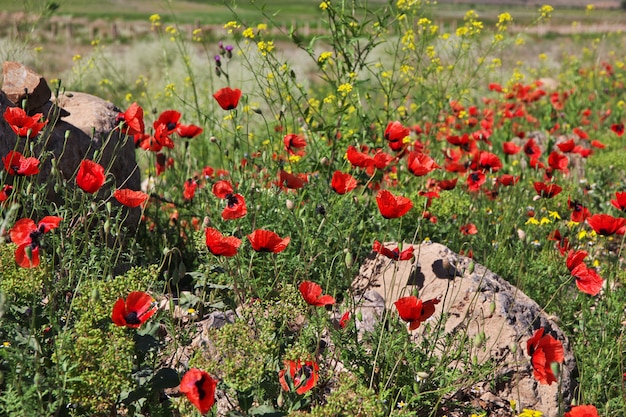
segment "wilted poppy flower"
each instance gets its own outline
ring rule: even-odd
[[[287,391],[291,391],[292,385],[298,395],[301,395],[313,388],[316,384],[318,380],[319,365],[313,361],[307,361],[303,363],[299,360],[295,361],[289,360],[284,362],[286,369],[279,371],[279,382],[283,390]],[[289,378],[289,383],[287,380],[287,375]]]
[[[241,97],[242,93],[240,89],[232,89],[229,87],[224,87],[216,92],[213,96],[216,100],[221,108],[225,110],[231,110],[236,108]]]
[[[308,281],[303,281],[299,286],[299,290],[304,299],[307,304],[314,306],[320,306],[331,305],[335,303],[335,299],[329,295],[322,295],[322,287],[314,282]]]
[[[193,199],[195,195],[195,193],[198,187],[197,181],[194,181],[196,180],[190,178],[185,181],[183,185],[183,196],[184,200],[189,201]]]
[[[386,190],[380,190],[376,197],[377,205],[382,216],[388,219],[403,217],[413,206],[412,201],[408,198],[401,196],[395,196],[390,192]]]
[[[76,176],[76,184],[84,191],[92,194],[98,191],[105,182],[105,172],[103,167],[99,164],[90,160],[82,160]]]
[[[586,219],[588,223],[598,235],[609,236],[616,233],[623,234],[623,230],[621,230],[626,224],[626,219],[622,218],[616,218],[610,215],[606,214],[596,214],[591,216]]]
[[[331,186],[334,191],[339,194],[342,195],[354,189],[357,185],[357,181],[353,176],[348,173],[343,173],[338,170],[334,172],[331,182]]]
[[[435,305],[441,301],[437,298],[433,299],[424,302],[415,296],[407,296],[399,299],[394,303],[401,319],[408,322],[409,326],[409,330],[416,330],[422,323],[433,315],[435,311]]]
[[[551,384],[557,380],[552,370],[552,363],[563,363],[564,357],[564,353],[562,343],[548,334],[544,335],[544,328],[539,328],[527,342],[527,353],[531,358],[531,362],[533,369],[533,374],[536,380],[541,384]]]
[[[55,216],[46,216],[37,224],[32,220],[28,218],[21,219],[16,222],[9,232],[10,237],[12,242],[18,246],[15,252],[15,260],[18,265],[25,268],[33,268],[38,266],[40,262],[39,255],[40,241],[43,235],[52,229],[57,228],[62,218]]]
[[[557,195],[562,191],[562,188],[558,185],[554,183],[534,182],[534,187],[538,195],[544,198],[552,198]]]
[[[273,231],[258,229],[247,236],[254,250],[258,252],[267,252],[278,253],[284,251],[290,242],[290,237],[282,238]]]
[[[25,157],[19,152],[11,150],[3,159],[5,169],[9,175],[29,176],[38,174],[40,161],[34,157]]]
[[[576,284],[579,290],[593,296],[597,295],[600,291],[603,284],[603,280],[595,269],[587,267],[584,263],[580,262],[571,272],[571,274],[575,279]]]
[[[131,328],[138,328],[157,312],[157,308],[153,301],[152,297],[148,293],[138,291],[128,293],[126,300],[120,297],[114,305],[111,318],[114,324]]]
[[[624,124],[620,123],[618,124],[612,124],[610,128],[617,136],[621,137],[624,133]]]
[[[354,146],[349,146],[346,153],[346,156],[349,162],[355,167],[365,168],[373,166],[375,162],[374,158],[364,153],[357,151]]]
[[[410,172],[416,176],[423,176],[440,167],[429,155],[419,152],[411,151],[407,158],[407,165]]]
[[[182,138],[192,139],[198,136],[203,133],[203,129],[195,124],[185,125],[179,124],[176,129],[176,133]]]
[[[133,208],[138,207],[143,204],[149,199],[149,195],[141,191],[137,191],[129,189],[116,189],[113,194],[114,198],[121,204],[125,206]]]
[[[413,258],[414,251],[414,247],[411,245],[406,249],[401,252],[398,246],[393,249],[389,249],[379,242],[380,241],[375,240],[373,246],[373,251],[379,253],[384,256],[390,259],[398,261],[409,260]]]
[[[572,406],[569,412],[565,412],[564,417],[599,417],[598,411],[595,406],[591,405],[579,405],[577,406]]]
[[[144,114],[143,109],[135,102],[133,102],[126,111],[118,114],[117,119],[117,123],[123,122],[122,131],[130,136],[139,135],[145,133]]]
[[[472,223],[467,223],[469,224],[462,225],[460,228],[461,233],[465,235],[473,235],[478,233],[478,230],[476,226]]]
[[[350,319],[350,311],[346,311],[340,318],[338,323],[340,328],[343,329],[346,327]]]
[[[38,113],[30,117],[22,108],[16,107],[7,107],[4,114],[4,118],[14,132],[21,137],[29,137],[31,138],[37,136],[43,127],[47,124],[47,120],[44,122],[38,122],[42,117],[43,113]]]
[[[208,227],[205,230],[205,239],[207,247],[213,255],[231,257],[236,255],[237,251],[241,244],[241,240],[233,236],[224,237],[218,230]]]
[[[289,154],[295,154],[294,149],[300,149],[306,147],[306,141],[303,135],[288,134],[284,136],[283,140],[285,147]]]
[[[215,393],[217,382],[205,371],[199,369],[193,368],[187,371],[181,380],[179,389],[181,393],[185,394],[188,399],[200,412],[202,414],[208,413],[213,406],[215,401]]]
[[[616,199],[612,200],[611,199],[611,204],[616,208],[621,211],[626,211],[626,192],[617,192],[615,193]]]

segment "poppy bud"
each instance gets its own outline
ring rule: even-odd
[[[468,268],[468,273],[471,275],[474,271],[475,268],[475,264],[473,260],[471,261],[470,262]]]
[[[558,362],[552,362],[550,366],[553,374],[558,379],[560,372],[560,366]]]
[[[112,209],[112,205],[110,201],[108,202],[107,202],[105,206],[106,208],[107,213],[110,214],[111,214]]]
[[[517,344],[515,343],[511,343],[509,346],[509,348],[511,352],[511,353],[515,354],[517,351]]]
[[[286,208],[289,210],[293,210],[293,209],[295,205],[294,201],[287,199],[286,202]]]
[[[495,301],[492,301],[490,304],[489,308],[490,310],[490,315],[493,315],[495,311],[496,307],[496,305]]]
[[[324,216],[326,215],[326,210],[323,204],[318,204],[315,210],[317,214]]]
[[[110,223],[108,219],[104,222],[103,229],[106,234],[109,234],[110,230]]]
[[[210,142],[213,143],[217,143],[218,141],[218,140],[215,136],[211,136],[209,139]]]
[[[94,305],[97,304],[100,299],[100,292],[98,288],[96,286],[91,292],[90,298],[90,302]]]
[[[348,251],[345,256],[345,263],[347,268],[351,268],[353,265],[353,258],[350,252]]]
[[[363,319],[362,312],[360,311],[358,311],[356,315],[357,320],[362,321]]]
[[[254,107],[253,109],[252,107],[252,111],[256,113],[257,114],[262,115],[262,110],[259,108]]]

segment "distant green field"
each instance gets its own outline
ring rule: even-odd
[[[274,0],[242,1],[237,2],[213,0],[182,1],[148,0],[102,0],[98,1],[86,0],[28,0],[22,3],[11,0],[0,0],[0,12],[11,12],[41,13],[51,4],[58,5],[54,15],[66,15],[96,19],[146,20],[149,15],[159,12],[165,22],[172,20],[174,15],[178,23],[193,23],[201,20],[203,24],[221,24],[232,18],[231,6],[243,20],[256,20],[262,18],[261,10],[265,9],[268,14],[275,16],[278,22],[294,22],[303,23],[309,20],[318,20],[321,16],[318,6],[319,2],[315,0]],[[433,10],[434,17],[444,21],[461,19],[466,10],[473,8],[479,13],[480,17],[488,22],[495,19],[498,14],[504,11],[510,12],[515,18],[516,23],[524,24],[532,20],[536,15],[536,6],[526,6],[498,4],[481,4],[477,1],[470,4],[452,4],[441,1]],[[619,23],[624,21],[625,13],[619,11],[598,9],[589,14],[582,8],[568,8],[556,7],[554,17],[557,24],[567,24],[574,20],[586,23],[604,22]],[[368,2],[372,5],[385,5],[385,1],[376,0]]]

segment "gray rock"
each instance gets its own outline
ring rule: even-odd
[[[357,296],[376,290],[385,301],[386,307],[395,311],[394,303],[398,298],[409,295],[417,289],[422,300],[442,297],[431,320],[433,324],[443,323],[445,333],[452,336],[459,349],[470,349],[469,353],[480,364],[490,361],[495,370],[490,379],[476,384],[469,390],[459,390],[454,398],[470,398],[489,404],[492,409],[500,407],[505,414],[510,400],[517,400],[517,410],[527,408],[542,411],[546,417],[559,416],[559,394],[566,405],[570,405],[576,386],[576,364],[568,339],[555,322],[550,319],[536,303],[518,289],[481,265],[470,266],[471,260],[456,254],[444,246],[436,243],[425,243],[415,246],[415,260],[395,262],[374,253],[365,261],[353,283],[353,287]],[[530,359],[526,353],[526,342],[539,327],[563,343],[566,358],[561,368],[560,393],[558,382],[551,385],[540,385],[533,376]],[[475,338],[483,336],[482,343],[474,344]],[[427,326],[423,325],[415,331],[418,335]],[[387,243],[388,247],[395,247],[398,243]],[[447,318],[441,322],[442,315]]]

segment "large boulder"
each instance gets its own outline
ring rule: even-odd
[[[468,401],[489,409],[493,415],[511,415],[510,400],[516,401],[518,410],[525,408],[541,411],[547,417],[558,417],[559,403],[570,404],[574,394],[576,367],[575,360],[567,338],[555,322],[531,299],[521,291],[486,268],[465,257],[459,256],[443,245],[429,242],[414,246],[415,260],[396,262],[374,253],[365,261],[353,283],[357,303],[364,298],[369,305],[376,298],[383,300],[386,308],[395,310],[393,303],[399,298],[418,290],[422,300],[441,297],[432,320],[436,323],[445,316],[445,332],[458,344],[457,348],[470,349],[478,365],[490,361],[495,370],[488,380],[479,382],[466,391],[461,390],[454,395],[455,399]],[[546,332],[562,342],[565,353],[565,360],[561,370],[561,384],[541,385],[534,378],[526,343],[537,328],[544,327]],[[398,243],[387,243],[390,249],[396,247]]]
[[[51,178],[53,159],[62,179],[67,181],[67,186],[73,186],[73,179],[82,160],[87,159],[94,159],[106,168],[108,177],[113,177],[115,188],[140,189],[140,174],[135,157],[135,147],[132,139],[120,134],[116,127],[119,110],[111,103],[89,94],[67,92],[61,93],[57,98],[52,98],[45,79],[17,63],[4,63],[3,86],[0,92],[0,113],[4,114],[6,108],[20,104],[23,100],[27,100],[29,113],[42,112],[52,129],[47,128],[40,136],[46,138],[35,142],[34,150],[35,156],[44,156],[40,168],[39,181],[49,183],[47,200],[60,203],[60,197]],[[14,134],[7,122],[0,116],[0,157],[4,156],[11,150],[23,151],[26,144]],[[140,209],[130,209],[126,222],[128,226],[137,226],[140,214]],[[111,197],[108,190],[101,193],[100,198]]]

